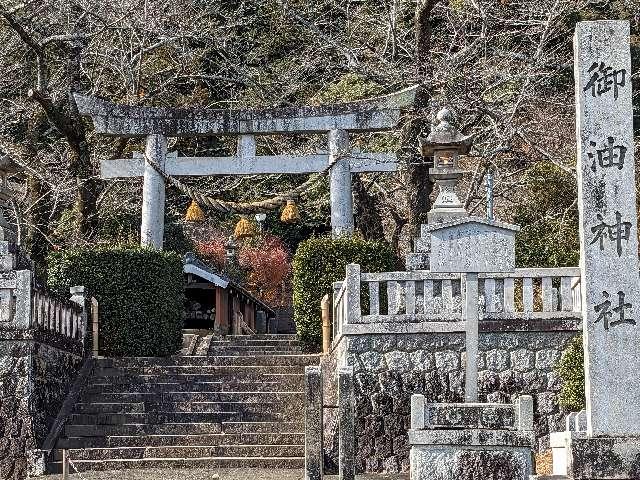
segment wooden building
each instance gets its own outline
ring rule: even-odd
[[[186,254],[184,264],[184,271],[186,282],[185,328],[210,330],[219,335],[262,333],[266,331],[269,319],[275,316],[274,310],[259,300],[246,289],[191,254]]]

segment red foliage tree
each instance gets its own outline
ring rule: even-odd
[[[238,259],[240,266],[248,272],[248,288],[261,299],[272,306],[287,306],[291,304],[291,291],[290,287],[291,267],[291,260],[289,251],[278,237],[271,235],[265,235],[244,244],[240,249]]]

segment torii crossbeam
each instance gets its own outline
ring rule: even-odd
[[[74,93],[80,114],[92,118],[96,133],[126,138],[147,136],[145,155],[134,153],[134,159],[105,160],[101,162],[101,178],[144,177],[141,236],[141,244],[161,249],[163,244],[165,188],[163,177],[145,160],[146,156],[172,176],[227,175],[240,175],[278,173],[310,173],[322,171],[330,163],[331,221],[334,236],[353,232],[353,204],[351,192],[351,172],[394,171],[398,168],[395,154],[361,153],[349,150],[349,132],[374,132],[394,129],[399,124],[401,111],[414,103],[417,86],[390,95],[338,105],[293,107],[250,110],[204,109],[190,109],[155,107],[141,107],[117,105],[97,98]],[[301,156],[256,156],[255,135],[266,134],[304,134],[328,133],[328,152]],[[167,155],[167,137],[181,137],[227,135],[239,135],[237,155],[229,157],[178,157],[175,153]]]

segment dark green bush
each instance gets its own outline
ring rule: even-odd
[[[88,289],[88,293],[99,301],[100,343],[101,354],[108,356],[166,356],[176,353],[181,345],[183,323],[182,319],[184,298],[183,266],[181,258],[175,253],[140,248],[110,247],[93,247],[54,252],[48,258],[48,278],[50,286],[61,294],[67,294],[71,285],[83,285]]]
[[[582,336],[580,335],[572,339],[555,368],[556,371],[563,381],[562,388],[559,397],[559,404],[569,411],[579,411],[585,408],[585,387],[584,364],[584,354],[582,340]]]
[[[297,331],[301,340],[307,343],[320,345],[322,336],[320,302],[325,293],[331,295],[333,282],[344,280],[346,265],[350,263],[361,264],[361,272],[374,272],[391,271],[395,269],[396,258],[391,247],[383,241],[366,241],[357,237],[345,237],[334,239],[327,237],[306,239],[299,245],[293,260],[293,297],[294,315]]]

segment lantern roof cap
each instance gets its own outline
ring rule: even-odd
[[[453,120],[453,115],[446,107],[437,112],[436,119],[438,123],[434,125],[429,135],[425,138],[419,136],[420,151],[423,156],[433,156],[436,151],[453,151],[459,154],[467,154],[473,144],[473,136],[465,136],[451,123]]]

